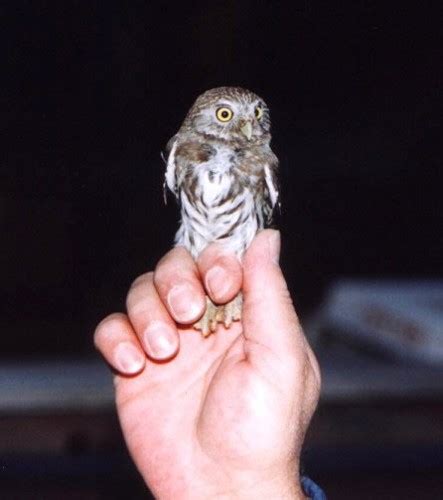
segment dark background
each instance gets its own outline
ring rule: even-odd
[[[218,85],[242,85],[263,96],[271,108],[273,123],[273,149],[281,160],[283,265],[298,308],[304,315],[318,305],[327,284],[337,276],[434,278],[443,274],[441,140],[439,99],[442,77],[440,2],[333,1],[272,2],[235,1],[174,3],[77,1],[47,2],[17,1],[3,2],[0,40],[3,54],[0,99],[2,135],[6,140],[0,155],[1,282],[0,325],[2,332],[1,357],[66,356],[91,353],[93,326],[106,314],[123,309],[126,290],[135,276],[153,267],[161,255],[170,248],[179,216],[173,203],[164,208],[162,197],[163,164],[159,152],[177,129],[197,94]]]

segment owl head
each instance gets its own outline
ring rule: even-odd
[[[240,145],[245,145],[269,141],[270,137],[270,121],[269,110],[263,99],[250,91],[239,87],[218,87],[205,92],[198,97],[188,113],[181,129],[212,138],[235,142]]]

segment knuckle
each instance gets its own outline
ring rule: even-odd
[[[188,259],[192,259],[190,253],[183,246],[177,246],[173,248],[161,258],[157,264],[156,269],[156,273],[163,270],[176,267],[183,267],[183,262]]]
[[[96,328],[95,332],[96,334],[101,332],[107,330],[111,324],[121,319],[121,317],[125,315],[121,313],[113,313],[111,314],[110,314],[100,321]]]
[[[240,262],[238,258],[235,253],[229,251],[220,243],[213,243],[206,247],[200,255],[197,262],[199,266],[207,268],[212,266],[216,264],[224,267],[231,268],[236,265],[240,266]]]
[[[170,281],[172,276],[180,270],[183,269],[183,264],[181,260],[177,258],[176,259],[179,248],[175,248],[167,254],[158,262],[154,272],[153,278],[155,286],[165,286]]]
[[[154,273],[152,271],[143,274],[137,277],[131,284],[129,289],[129,293],[135,289],[136,289],[150,281],[151,281]]]
[[[206,266],[210,265],[215,260],[221,255],[221,251],[220,244],[216,243],[211,243],[202,251],[198,257],[197,261],[199,265]]]
[[[236,260],[233,256],[224,254],[221,254],[217,256],[216,255],[212,265],[216,265],[219,266],[223,268],[227,271],[231,273],[236,270],[237,265],[238,265]]]
[[[153,281],[155,286],[158,287],[163,287],[166,282],[170,273],[167,261],[163,261],[164,257],[157,265],[154,272],[153,277]]]
[[[314,353],[310,347],[308,347],[308,357],[310,366],[310,370],[312,374],[312,379],[314,384],[314,388],[317,394],[319,394],[321,390],[322,380],[320,367],[317,359]]]
[[[125,318],[125,315],[121,313],[113,313],[102,319],[95,329],[94,336],[94,343],[97,348],[111,335],[114,330],[115,332],[115,327],[121,320]]]
[[[153,284],[161,296],[165,296],[171,288],[183,282],[196,284],[197,276],[197,271],[194,262],[186,261],[182,259],[167,260],[163,263],[160,262],[156,268],[153,278]]]
[[[145,289],[149,290],[149,287],[152,282],[153,278],[153,272],[149,272],[140,276],[134,280],[129,289],[128,293],[126,297],[126,311],[133,309],[134,305],[140,301],[140,297],[146,295],[146,293],[143,293],[141,289]]]

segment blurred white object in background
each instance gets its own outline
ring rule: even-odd
[[[332,331],[337,335],[345,339],[379,348],[400,357],[443,365],[443,281],[375,281],[343,280],[332,284],[328,291],[324,302],[315,318],[317,332]]]

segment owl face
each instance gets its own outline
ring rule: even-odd
[[[263,99],[248,90],[234,87],[221,87],[210,90],[199,96],[186,117],[183,127],[205,136],[209,136],[218,139],[232,141],[244,145],[260,142],[269,138],[270,126],[269,110]]]

